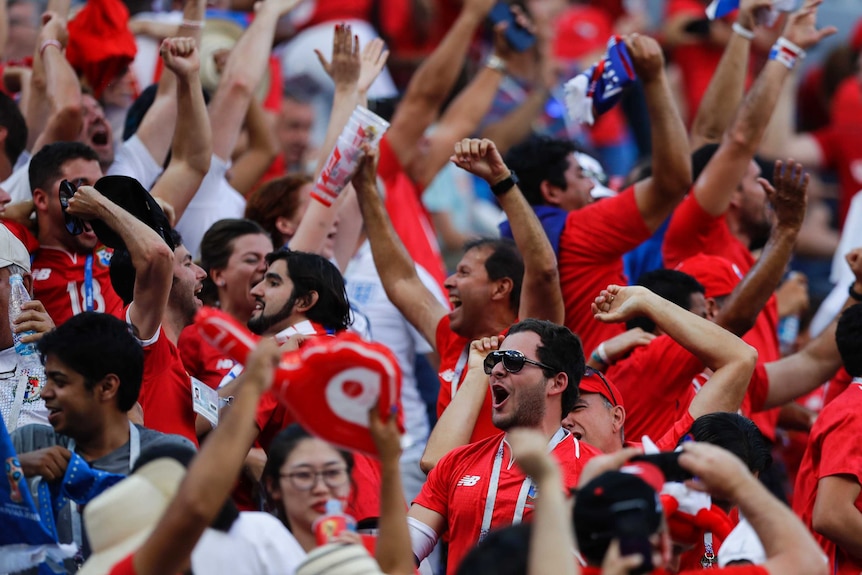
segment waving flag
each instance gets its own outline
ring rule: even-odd
[[[575,121],[592,125],[597,117],[613,107],[620,99],[624,90],[636,80],[636,73],[627,49],[620,36],[612,36],[609,40],[604,58],[588,70],[577,75],[565,84],[565,98],[570,117]]]
[[[777,19],[779,12],[792,12],[797,10],[800,4],[800,0],[774,0],[772,8],[757,15],[759,25],[771,26]],[[706,10],[706,14],[709,19],[720,19],[731,13],[739,8],[739,0],[713,0]]]

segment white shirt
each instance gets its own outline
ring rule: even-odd
[[[48,411],[41,396],[41,391],[44,384],[44,379],[38,388],[29,388],[25,390],[25,396],[16,422],[11,422],[11,413],[17,389],[22,383],[21,379],[23,375],[18,368],[18,357],[13,346],[0,352],[0,411],[10,433],[19,427],[30,424],[50,425],[48,421]]]

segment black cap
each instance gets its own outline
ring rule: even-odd
[[[102,177],[93,186],[108,199],[119,206],[150,227],[159,235],[172,250],[176,247],[171,237],[169,220],[156,201],[144,187],[136,179],[125,176],[115,175]],[[100,220],[92,220],[91,225],[93,230],[101,242],[107,246],[116,249],[126,249],[125,245],[119,234]]]

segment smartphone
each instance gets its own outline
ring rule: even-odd
[[[495,25],[501,22],[507,22],[508,25],[505,32],[505,38],[512,49],[518,52],[523,52],[535,45],[536,39],[533,33],[518,23],[511,10],[509,2],[499,1],[492,9],[488,17],[491,23]]]
[[[661,470],[667,482],[681,482],[693,478],[693,475],[679,465],[679,457],[683,452],[660,452],[660,453],[645,455],[638,455],[631,458],[631,462],[643,461],[654,465]]]
[[[637,555],[642,556],[642,564],[637,568],[628,572],[635,575],[649,573],[653,570],[652,557],[652,546],[648,538],[652,535],[648,519],[650,511],[646,502],[642,500],[631,500],[617,503],[611,506],[610,511],[614,518],[615,533],[620,543],[620,552],[622,556]]]

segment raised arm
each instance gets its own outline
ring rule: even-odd
[[[461,13],[438,46],[413,75],[402,100],[396,109],[387,138],[401,165],[406,168],[421,156],[418,144],[427,129],[437,118],[439,111],[455,84],[475,33],[494,4],[494,0],[465,0]]]
[[[159,235],[146,224],[109,200],[92,186],[81,186],[69,200],[68,213],[87,220],[98,219],[102,221],[121,237],[130,255],[135,271],[134,300],[128,311],[130,320],[137,330],[139,339],[147,340],[153,337],[159,328],[171,288],[173,276],[174,255],[171,249]]]
[[[31,151],[35,154],[44,145],[58,141],[75,141],[79,137],[83,122],[82,99],[80,85],[76,74],[67,60],[63,51],[68,39],[65,19],[56,13],[46,12],[42,18],[43,24],[37,42],[37,53],[34,57],[34,69],[41,63],[44,73],[45,91],[49,104],[49,116],[43,131],[38,135]],[[38,99],[38,88],[31,95],[31,99]],[[39,110],[39,102],[33,101],[34,110]],[[34,70],[34,82],[38,82],[38,75]]]
[[[742,98],[744,92],[751,45],[757,20],[756,16],[759,11],[770,8],[772,0],[741,0],[735,26],[741,27],[742,32],[734,32],[729,38],[718,66],[701,101],[692,125],[690,137],[690,148],[693,152],[705,144],[720,141],[730,122]],[[752,34],[751,38],[745,37],[743,33]]]
[[[368,154],[362,161],[353,181],[372,251],[375,266],[379,274],[388,298],[427,341],[436,349],[436,331],[439,321],[449,312],[423,284],[416,271],[413,261],[393,228],[379,194],[376,181],[378,153],[367,149]]]
[[[515,242],[524,260],[524,273],[519,310],[519,317],[523,319],[529,317],[548,320],[555,323],[563,323],[564,309],[555,254],[541,223],[517,186],[514,184],[497,192],[498,201],[508,217]],[[511,171],[507,168],[493,142],[486,139],[466,139],[456,144],[452,162],[486,181],[493,187],[511,177]]]
[[[193,459],[176,495],[152,533],[134,554],[133,561],[134,571],[139,575],[158,575],[181,572],[187,563],[194,547],[205,530],[217,516],[234,486],[248,451],[258,431],[253,424],[259,398],[271,385],[274,371],[281,354],[274,340],[266,338],[258,344],[240,377],[243,382],[235,399],[218,426],[211,432],[198,455]]]
[[[806,394],[820,386],[835,374],[842,364],[835,339],[835,332],[840,312],[824,331],[797,353],[775,361],[765,364],[769,385],[767,397],[763,409],[780,406]],[[851,288],[856,293],[862,293],[862,248],[856,248],[845,256],[856,278]],[[855,299],[848,297],[841,311],[857,303]]]
[[[245,124],[247,135],[247,146],[233,164],[230,171],[230,185],[245,197],[249,195],[254,187],[260,180],[274,160],[278,153],[278,144],[275,135],[268,122],[267,115],[262,106],[256,99],[252,98],[249,103],[245,120]]]
[[[759,146],[765,130],[777,101],[783,84],[792,72],[781,60],[771,58],[767,62],[754,85],[743,101],[735,117],[732,125],[725,134],[720,147],[700,175],[693,188],[694,195],[699,205],[710,215],[719,216],[727,211],[734,191],[741,180]],[[835,32],[833,27],[816,30],[817,7],[823,0],[807,0],[803,8],[789,17],[783,38],[804,50],[814,46],[823,38]]]
[[[793,251],[806,211],[806,198],[809,175],[804,172],[802,165],[790,160],[786,165],[778,160],[775,165],[774,173],[775,189],[763,177],[759,181],[766,191],[774,210],[775,220],[768,240],[759,259],[734,290],[716,317],[715,322],[738,336],[742,336],[753,327],[758,315],[779,284]]]
[[[652,150],[652,176],[635,184],[634,192],[638,208],[646,226],[651,230],[656,230],[681,200],[691,185],[691,165],[685,126],[674,103],[664,68],[664,61],[660,46],[654,39],[636,34],[632,34],[624,39],[636,71],[643,85],[651,128]]]
[[[212,122],[213,138],[213,153],[224,161],[229,161],[237,141],[249,103],[267,68],[277,20],[296,6],[300,0],[264,0],[257,11],[253,20],[231,52],[215,94],[209,106],[209,116]]]
[[[177,75],[163,71],[159,81],[154,101],[143,117],[135,134],[141,141],[156,164],[161,165],[165,163],[175,133],[183,133],[174,129],[178,121],[182,122],[185,110],[181,109],[183,96],[178,93]],[[201,28],[195,23],[203,23],[206,7],[206,0],[186,0],[183,10],[183,23],[170,35],[192,39],[196,47],[200,45]]]
[[[177,77],[178,118],[172,148],[172,156],[169,166],[153,187],[152,195],[165,201],[173,207],[176,220],[180,219],[199,187],[209,168],[212,152],[212,135],[204,101],[198,71],[200,65],[198,51],[192,38],[172,38],[163,41],[160,52],[167,68],[166,73],[174,73]]]
[[[645,315],[652,319],[660,329],[698,358],[703,364],[713,370],[709,383],[702,388],[689,406],[689,412],[694,419],[707,413],[723,411],[736,412],[741,404],[757,359],[757,352],[737,337],[712,322],[691,313],[640,286],[623,287],[611,285],[599,295],[592,305],[596,319],[605,322],[618,322],[640,315]]]
[[[679,459],[680,465],[697,477],[696,484],[716,498],[732,502],[739,506],[740,512],[752,525],[766,552],[767,560],[762,566],[770,575],[827,575],[828,564],[819,546],[802,523],[787,506],[770,494],[767,490],[748,470],[741,460],[718,446],[705,443],[688,442],[683,444],[683,453]]]

